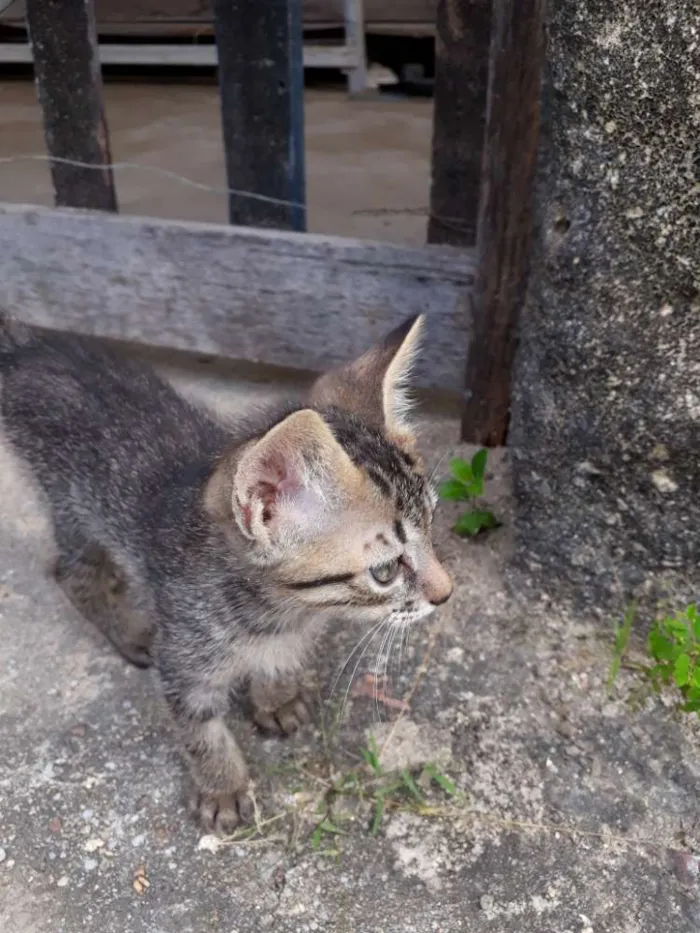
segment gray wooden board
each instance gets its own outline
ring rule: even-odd
[[[57,210],[4,203],[0,207],[0,303],[19,318],[39,326],[181,350],[319,371],[357,355],[410,315],[427,312],[429,331],[416,371],[418,385],[462,390],[468,344],[468,312],[474,265],[472,252],[448,247],[411,248],[344,238],[122,216],[75,210]]]

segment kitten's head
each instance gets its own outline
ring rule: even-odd
[[[249,552],[290,607],[304,606],[370,622],[409,623],[427,615],[452,595],[452,581],[432,551],[431,524],[436,499],[425,474],[407,418],[406,384],[421,328],[423,318],[412,319],[354,362],[321,377],[311,389],[307,407],[292,412],[221,463],[209,484],[208,499],[212,513],[221,521],[232,523],[247,540]]]

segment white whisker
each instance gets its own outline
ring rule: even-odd
[[[367,640],[356,662],[351,675],[349,679],[341,707],[338,721],[341,721],[353,681],[358,668],[363,658],[372,642],[387,620],[381,620],[369,633],[371,637]]]
[[[401,632],[401,624],[393,624],[391,627],[391,632],[387,649],[384,668],[384,687],[385,691],[390,685],[390,665],[391,655],[394,647],[396,636]]]
[[[374,673],[374,692],[375,708],[377,721],[381,722],[381,715],[379,706],[378,689],[378,685],[380,674],[380,669],[386,644],[391,636],[393,629],[391,622],[388,619],[385,624],[387,625],[387,629],[384,633],[377,654]]]
[[[408,623],[406,621],[402,621],[399,628],[398,637],[396,641],[396,676],[395,683],[397,687],[399,684],[401,672],[402,648],[405,630]]]
[[[384,623],[384,618],[361,636],[338,671],[331,687],[329,699],[332,697],[343,673],[353,657],[363,644],[375,634]],[[350,684],[352,682],[356,668],[350,678]]]
[[[431,471],[428,478],[428,484],[432,486],[436,474],[444,462],[448,455],[448,451],[445,451]]]
[[[402,637],[402,642],[400,648],[400,656],[399,663],[401,667],[402,656],[404,652],[408,655],[410,644],[410,636],[412,627],[412,623],[410,620],[406,623]]]

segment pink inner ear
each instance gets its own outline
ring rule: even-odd
[[[292,468],[290,461],[280,454],[272,454],[260,463],[260,474],[254,488],[254,495],[260,498],[263,504],[263,522],[267,524],[274,518],[276,505],[280,497],[285,494],[289,495],[298,490],[300,486],[299,481]]]

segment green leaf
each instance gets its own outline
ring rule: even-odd
[[[318,850],[322,842],[325,835],[346,835],[346,832],[334,824],[331,820],[326,817],[316,826],[311,838],[312,850]]]
[[[370,830],[370,835],[376,836],[381,825],[384,808],[384,798],[381,796],[376,799],[375,810]]]
[[[369,749],[362,749],[361,753],[365,761],[376,776],[380,776],[383,774],[383,770],[379,760],[376,748]]]
[[[625,612],[622,625],[615,623],[613,628],[615,641],[614,648],[614,653],[608,677],[608,689],[611,689],[616,679],[621,667],[622,661],[627,651],[631,634],[632,625],[636,614],[636,604],[632,601]]]
[[[676,684],[679,688],[685,687],[689,683],[691,662],[688,654],[682,654],[675,660],[674,671],[674,677]]]
[[[475,478],[473,482],[467,487],[469,494],[472,498],[477,498],[483,495],[484,489],[484,483],[483,478]]]
[[[665,618],[663,624],[663,628],[670,639],[674,641],[679,645],[685,645],[691,639],[691,633],[685,621],[677,618]]]
[[[466,486],[458,480],[448,480],[440,484],[438,491],[439,497],[444,500],[455,501],[467,501],[471,498],[471,494]]]
[[[673,666],[669,663],[664,663],[663,665],[659,665],[660,670],[659,674],[659,678],[664,685],[669,685],[671,682],[673,671]]]
[[[632,627],[636,614],[636,605],[633,601],[627,609],[625,613],[622,626],[616,628],[616,646],[621,655],[627,650],[631,634]]]
[[[608,678],[608,688],[610,689],[614,683],[620,671],[622,658],[620,653],[614,655],[611,663]]]
[[[489,511],[473,510],[459,517],[454,527],[456,533],[463,536],[474,536],[483,530],[497,527],[498,523],[493,514]]]
[[[453,476],[460,482],[467,485],[473,482],[474,478],[473,470],[471,465],[461,458],[455,458],[450,461],[450,470]]]
[[[407,768],[403,768],[401,774],[404,785],[409,792],[419,803],[424,804],[425,800],[414,780]]]
[[[653,666],[647,670],[647,677],[655,684],[662,680],[667,679],[665,675],[668,673],[668,664],[664,662],[665,663],[660,663]]]
[[[482,448],[474,455],[471,461],[471,470],[476,480],[477,479],[482,480],[484,476],[488,455],[488,451]]]
[[[697,642],[700,642],[700,612],[698,612],[697,605],[693,604],[687,610],[688,619],[691,624],[694,637]]]
[[[449,795],[454,796],[458,793],[455,784],[435,767],[435,765],[429,764],[424,769],[424,773],[427,775]]]
[[[696,687],[692,687],[685,692],[685,700],[689,703],[696,703],[700,704],[700,688]]]
[[[691,689],[696,689],[700,690],[700,665],[696,665],[690,672],[690,683]]]
[[[657,626],[649,633],[648,640],[648,649],[653,658],[658,661],[674,661],[677,654],[676,646],[673,643]]]

